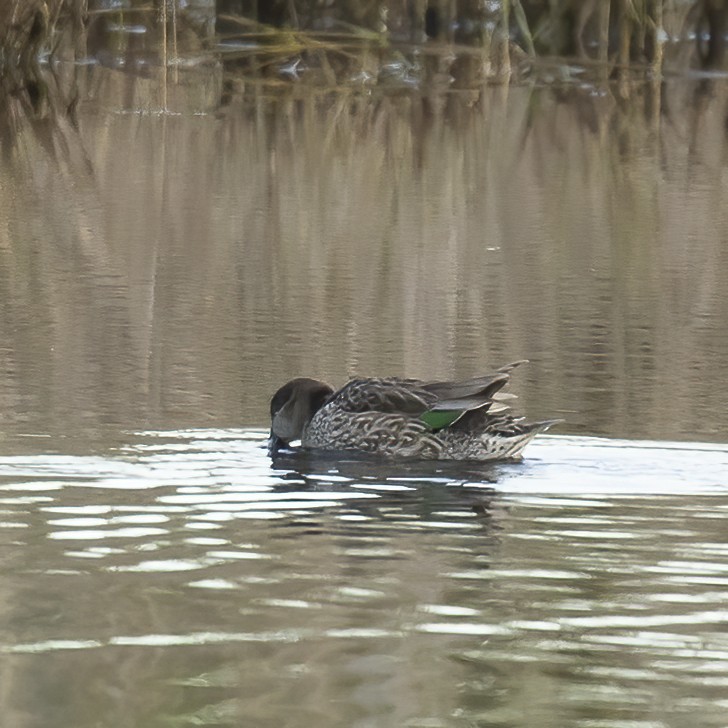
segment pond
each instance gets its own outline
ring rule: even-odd
[[[153,81],[115,69],[78,66],[79,101],[74,118],[18,122],[4,132],[0,179],[0,657],[5,721],[14,726],[445,726],[640,728],[681,725],[724,726],[728,691],[728,444],[728,185],[725,125],[728,84],[721,76],[633,80],[628,89],[579,77],[468,90],[366,90],[252,86],[219,105],[220,70],[210,66],[171,90],[164,111],[150,101]],[[492,465],[392,463],[294,456],[272,463],[265,450],[270,395],[287,379],[305,374],[339,384],[355,374],[454,378],[472,376],[524,357],[531,363],[513,374],[514,407],[531,419],[559,417],[564,422],[528,447],[524,462]]]

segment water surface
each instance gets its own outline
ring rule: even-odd
[[[678,78],[619,86],[580,79],[443,93],[433,89],[387,92],[249,85],[222,104],[220,68],[202,66],[160,104],[156,79],[90,66],[76,69],[80,97],[74,117],[49,123],[18,119],[3,136],[0,188],[0,695],[6,724],[26,728],[124,726],[443,726],[629,728],[725,725],[728,688],[726,518],[728,506],[728,272],[725,79]],[[487,466],[391,464],[296,457],[271,463],[264,450],[268,398],[285,379],[306,374],[342,384],[352,374],[464,378],[524,357],[532,361],[513,376],[518,410],[533,418],[562,417],[564,425],[528,448],[524,463]]]
[[[527,462],[492,466],[398,465],[290,458],[270,468],[263,431],[202,430],[139,433],[109,455],[0,456],[0,535],[3,545],[3,614],[0,655],[10,686],[3,709],[12,726],[201,725],[633,726],[724,725],[728,672],[726,536],[728,449],[548,436],[532,446]]]

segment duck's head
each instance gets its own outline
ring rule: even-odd
[[[290,381],[280,388],[273,396],[270,403],[271,423],[270,439],[268,443],[270,456],[276,455],[279,449],[293,441],[301,438],[305,427],[317,411],[322,407],[333,392],[333,388],[323,382],[307,378],[298,378]]]

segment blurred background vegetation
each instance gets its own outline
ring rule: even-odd
[[[20,119],[64,116],[72,122],[79,97],[79,66],[92,65],[123,72],[128,82],[118,89],[128,108],[189,110],[193,93],[199,112],[223,108],[236,98],[295,92],[299,89],[374,94],[424,94],[426,105],[443,92],[463,92],[457,103],[474,104],[485,85],[525,82],[553,84],[617,80],[617,96],[629,98],[634,80],[651,79],[655,86],[653,114],[660,108],[659,84],[668,74],[689,74],[708,79],[724,67],[728,9],[727,0],[6,0],[0,4],[0,142],[13,140]]]
[[[7,0],[0,5],[0,60],[5,90],[37,110],[48,100],[49,80],[40,75],[40,67],[55,60],[93,58],[96,62],[130,67],[140,74],[155,64],[176,69],[183,63],[222,61],[229,72],[291,83],[303,80],[325,85],[409,87],[428,84],[468,88],[487,80],[500,82],[538,72],[537,59],[570,59],[609,76],[631,67],[653,72],[724,67],[728,6],[723,0]]]

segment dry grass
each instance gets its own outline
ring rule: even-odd
[[[574,71],[586,80],[619,78],[622,98],[628,98],[633,76],[651,76],[657,85],[666,72],[722,64],[728,5],[705,0],[688,3],[671,0],[566,0],[544,3],[539,0],[504,0],[498,5],[469,1],[425,0],[408,4],[399,0],[343,1],[318,5],[307,0],[245,0],[229,5],[243,14],[218,13],[211,7],[179,4],[178,0],[133,0],[123,8],[98,7],[93,0],[6,0],[0,7],[0,139],[12,143],[23,118],[75,117],[79,71],[72,62],[90,60],[125,73],[129,109],[182,110],[177,99],[189,97],[184,85],[197,84],[211,66],[225,71],[212,85],[198,85],[201,107],[226,107],[241,93],[249,98],[260,94],[299,95],[314,88],[341,93],[426,94],[433,98],[446,90],[471,92],[475,101],[485,85],[524,81],[572,80]],[[701,42],[686,40],[691,33]]]
[[[86,0],[8,0],[0,5],[0,63],[16,80],[24,75],[36,76],[39,55],[57,52],[69,35],[77,52],[84,53],[86,40],[91,40],[90,52],[103,51],[104,38],[115,53],[134,52],[141,36],[120,31],[127,22],[146,29],[144,51],[153,50],[164,68],[205,47],[244,76],[274,74],[290,81],[300,79],[296,67],[309,71],[308,78],[331,85],[361,74],[373,76],[375,82],[391,81],[391,73],[384,72],[400,52],[411,62],[422,51],[454,57],[478,55],[486,78],[503,80],[503,75],[536,57],[567,57],[583,63],[599,63],[605,75],[637,63],[659,71],[664,63],[722,68],[728,17],[728,5],[710,0],[683,2],[675,0],[565,0],[545,3],[540,0],[502,0],[501,5],[430,0],[407,4],[397,0],[344,0],[319,6],[307,0],[271,0],[265,4],[250,0],[231,5],[244,13],[219,12],[190,4],[179,8],[177,0],[134,0],[124,9],[97,7]],[[457,63],[409,75],[408,81],[429,82],[433,76],[447,72],[458,80]],[[213,50],[213,35],[226,45]],[[378,66],[364,63],[374,56]]]

